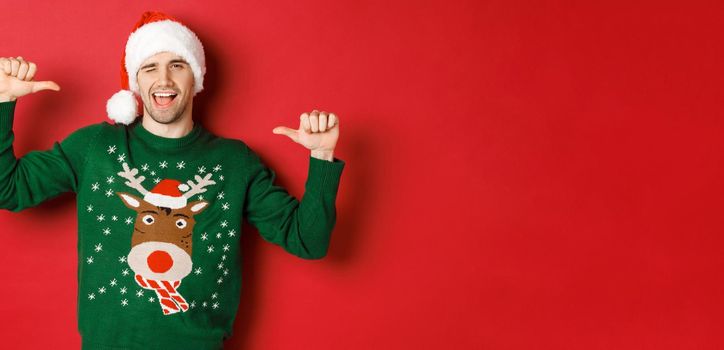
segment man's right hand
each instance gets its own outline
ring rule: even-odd
[[[16,58],[8,58],[0,57],[0,102],[13,101],[22,96],[44,90],[50,90],[59,91],[60,87],[55,82],[49,81],[45,81],[37,82],[32,80],[35,75],[37,68],[34,63],[26,61],[20,56]]]

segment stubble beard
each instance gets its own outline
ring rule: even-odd
[[[156,122],[162,124],[171,124],[179,120],[184,113],[187,106],[187,103],[180,103],[174,112],[174,110],[168,110],[161,113],[164,115],[156,114],[153,108],[151,107],[153,102],[144,100],[144,108],[147,114]]]

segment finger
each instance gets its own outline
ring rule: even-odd
[[[323,111],[319,114],[319,131],[322,132],[326,131],[327,127],[327,113]]]
[[[0,65],[3,67],[0,67],[4,72],[4,73],[9,75],[11,72],[11,65],[9,59],[5,58],[1,58],[0,61]]]
[[[287,127],[280,126],[273,129],[273,133],[276,134],[281,135],[285,135],[292,139],[293,141],[298,142],[299,140],[298,135],[298,131]]]
[[[337,117],[334,113],[330,113],[328,119],[328,126],[327,124],[328,129],[330,129],[334,127],[336,125],[337,121]]]
[[[28,63],[26,61],[22,60],[21,62],[20,60],[20,66],[19,66],[17,78],[20,80],[25,80],[29,67]]]
[[[31,92],[33,93],[44,90],[50,90],[59,91],[60,87],[54,82],[50,81],[43,81],[39,82],[27,82],[31,84]]]
[[[300,117],[303,130],[307,133],[310,133],[311,131],[311,127],[310,123],[309,116],[307,113],[303,113]]]
[[[37,71],[37,67],[35,63],[31,62],[29,62],[29,64],[28,73],[26,74],[25,81],[32,81]]]
[[[10,60],[11,66],[11,71],[10,75],[13,76],[17,76],[18,71],[20,64],[20,62],[16,59],[11,58]]]
[[[319,130],[319,113],[315,110],[310,114],[309,119],[311,126],[312,133],[313,132],[318,132]]]

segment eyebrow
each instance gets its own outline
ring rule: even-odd
[[[186,218],[188,218],[190,217],[184,214],[178,213],[177,213],[173,215],[174,217],[178,216],[182,216]]]
[[[157,62],[153,62],[145,65],[140,68],[141,69],[143,69],[155,67],[159,64]],[[185,60],[181,59],[174,59],[170,61],[169,64],[179,63],[188,64]]]

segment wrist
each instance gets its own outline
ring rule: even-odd
[[[11,102],[16,100],[16,97],[9,96],[0,94],[0,102]]]
[[[334,158],[333,157],[333,151],[312,150],[311,152],[311,156],[315,158],[332,162]]]

